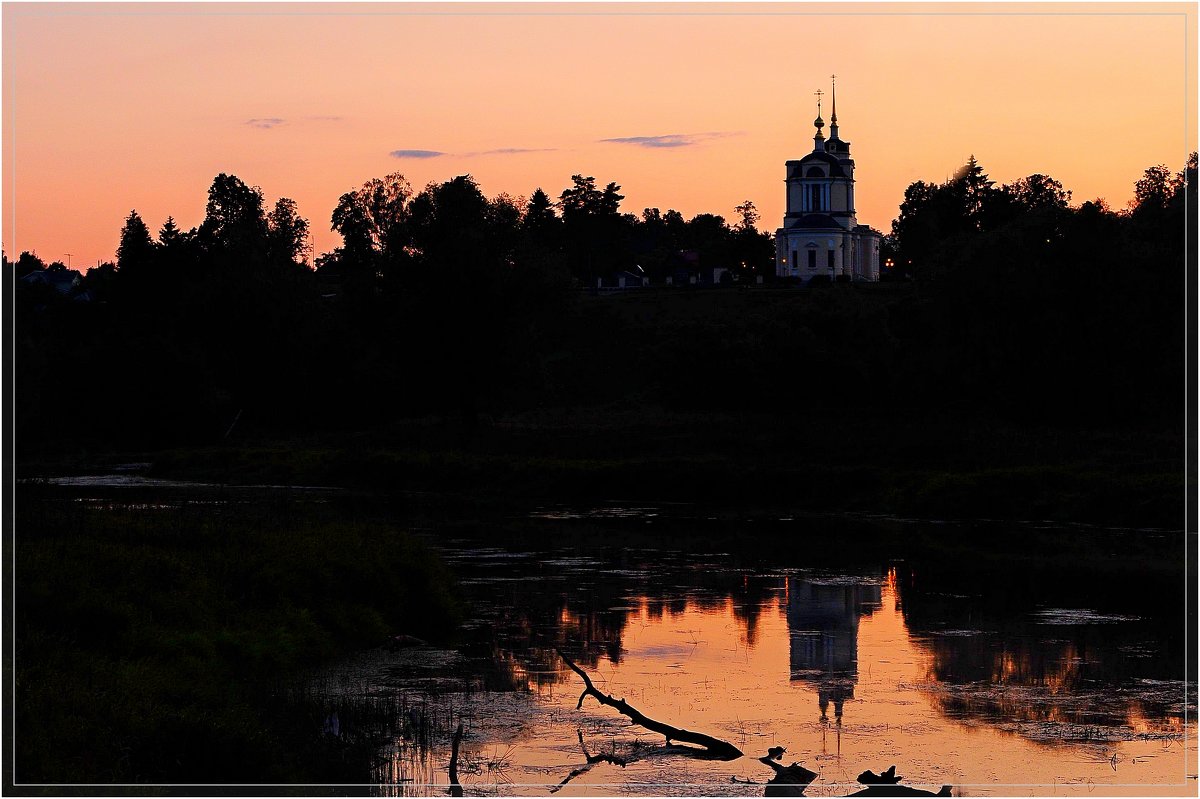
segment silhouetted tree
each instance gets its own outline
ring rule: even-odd
[[[205,218],[199,229],[200,238],[213,254],[218,254],[245,263],[261,263],[266,253],[268,230],[261,189],[247,185],[237,177],[221,173],[213,181],[209,189]]]
[[[738,226],[739,230],[748,231],[756,231],[756,225],[761,217],[753,202],[749,200],[745,200],[742,204],[736,206],[735,210],[739,215],[741,220]]]
[[[556,242],[561,226],[561,221],[555,212],[553,203],[547,194],[539,187],[532,194],[527,205],[522,222],[523,229],[535,242],[549,246]]]
[[[1134,197],[1130,203],[1135,212],[1143,212],[1150,213],[1164,210],[1178,189],[1179,178],[1173,175],[1167,166],[1161,164],[1146,169],[1141,179],[1135,184]]]
[[[959,171],[949,185],[950,189],[961,196],[962,207],[967,220],[977,230],[984,228],[985,211],[995,192],[994,184],[972,154],[967,163]]]
[[[141,279],[149,268],[153,257],[154,247],[149,230],[136,211],[131,211],[122,228],[117,253],[117,267],[129,279]]]
[[[1068,207],[1072,192],[1065,189],[1059,181],[1042,174],[1035,174],[1003,186],[1001,191],[1007,195],[1025,211],[1035,211],[1047,209],[1064,210]]]
[[[347,291],[360,293],[373,287],[386,271],[396,273],[402,270],[408,259],[411,235],[408,224],[409,214],[408,204],[412,196],[411,186],[401,173],[393,173],[384,177],[369,180],[358,189],[342,195],[331,217],[331,229],[343,236],[343,246],[324,262],[324,268],[336,267],[341,272]]]
[[[44,262],[34,254],[24,250],[19,256],[15,266],[15,271],[18,278],[24,277],[32,272],[37,271],[44,270],[46,267]]]
[[[110,262],[105,262],[87,270],[83,277],[82,285],[95,302],[109,302],[114,295],[114,287],[118,280],[116,265]]]
[[[164,248],[172,248],[183,244],[187,239],[186,234],[180,230],[171,216],[168,216],[160,230],[158,236],[158,244]]]
[[[597,275],[632,266],[628,221],[619,214],[620,202],[624,197],[619,192],[621,186],[611,182],[602,190],[597,189],[595,179],[577,174],[572,176],[573,185],[560,194],[559,205],[562,211],[566,248],[574,274],[581,279],[590,279]]]
[[[295,201],[288,198],[280,198],[267,218],[268,251],[275,262],[286,265],[303,264],[307,250],[307,240],[309,228],[308,221],[297,214]]]

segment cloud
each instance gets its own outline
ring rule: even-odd
[[[500,148],[479,152],[478,155],[501,155],[546,152],[556,151],[556,148]]]
[[[670,134],[651,136],[639,136],[610,138],[599,140],[603,143],[629,144],[649,148],[673,148],[693,146],[712,139],[740,135],[738,132],[704,132],[702,133],[678,134]]]
[[[393,150],[388,154],[394,158],[403,159],[425,159],[434,158],[446,155],[446,153],[439,151],[412,149]]]
[[[255,118],[246,120],[245,125],[261,129],[271,129],[285,124],[290,125],[297,124],[302,125],[313,122],[341,122],[345,117],[330,115],[310,115],[290,120],[276,117],[264,118]]]

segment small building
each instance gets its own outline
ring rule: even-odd
[[[595,289],[620,289],[641,288],[649,286],[649,279],[640,267],[635,268],[639,271],[621,270],[604,277],[595,277]]]
[[[834,90],[829,139],[824,138],[819,91],[813,150],[802,159],[786,161],[786,211],[782,227],[776,231],[776,277],[798,278],[806,283],[820,274],[831,280],[844,276],[857,281],[877,281],[879,277],[879,252],[882,235],[868,226],[858,224],[855,214],[855,190],[854,163],[850,154],[850,143],[840,139],[836,113],[836,84]]]
[[[20,278],[21,282],[28,285],[43,285],[52,288],[60,294],[69,295],[81,286],[82,277],[79,272],[72,270],[50,268],[33,271]]]

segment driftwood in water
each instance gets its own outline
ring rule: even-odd
[[[675,727],[647,717],[623,699],[616,699],[596,688],[587,674],[559,650],[559,655],[568,666],[582,678],[586,686],[577,703],[577,709],[581,708],[585,698],[591,694],[600,704],[612,707],[638,725],[663,735],[668,743],[678,742],[692,744],[703,747],[707,754],[717,759],[730,760],[740,757],[744,754],[730,743],[705,734]]]
[[[576,777],[588,771],[597,763],[604,762],[625,767],[629,760],[618,757],[614,754],[599,754],[593,755],[589,753],[585,744],[582,731],[578,730],[579,743],[587,764],[572,771],[557,785],[549,789],[551,793],[556,792]]]
[[[765,756],[758,760],[775,770],[775,775],[767,782],[764,791],[764,796],[771,797],[795,797],[803,795],[808,785],[817,777],[816,773],[795,762],[787,767],[773,761],[781,757],[784,750],[780,748],[774,748]]]
[[[794,761],[790,767],[773,762],[782,756],[783,748],[773,748],[768,755],[758,759],[775,771],[775,776],[765,784],[764,797],[796,797],[803,796],[808,786],[818,775]],[[943,786],[938,793],[897,784],[902,778],[895,774],[895,765],[877,775],[869,770],[859,775],[857,780],[868,787],[849,796],[853,797],[884,797],[951,796],[951,785]],[[741,782],[734,777],[733,782]]]
[[[457,766],[458,762],[459,748],[464,730],[463,724],[460,721],[452,737],[452,746],[451,757],[449,767],[449,780],[450,784],[449,791],[450,795],[454,797],[462,797],[464,794],[463,789],[458,780]]]
[[[947,797],[951,796],[951,786],[943,785],[937,793],[897,784],[903,778],[895,774],[896,766],[892,766],[879,774],[866,770],[858,776],[857,781],[869,787],[848,796],[855,797],[900,797],[933,796]]]

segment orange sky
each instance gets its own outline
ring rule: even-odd
[[[628,213],[651,206],[734,216],[734,205],[751,198],[773,231],[783,214],[783,162],[812,150],[813,92],[838,73],[839,123],[857,164],[858,220],[888,232],[905,187],[915,179],[943,180],[972,153],[998,183],[1041,171],[1060,179],[1079,202],[1101,196],[1123,208],[1144,168],[1162,162],[1177,171],[1195,144],[1195,4],[579,4],[88,4],[5,3],[3,9],[3,245],[10,256],[27,249],[83,268],[113,258],[123,218],[136,208],[154,232],[170,213],[185,229],[202,221],[208,184],[224,171],[262,188],[269,203],[290,196],[312,223],[318,253],[340,244],[328,221],[338,196],[370,178],[400,170],[416,187],[470,172],[487,194],[527,195],[539,185],[555,198],[577,172],[621,184]],[[602,140],[673,135],[682,146],[664,147]],[[394,157],[396,151],[437,151],[433,158]]]

